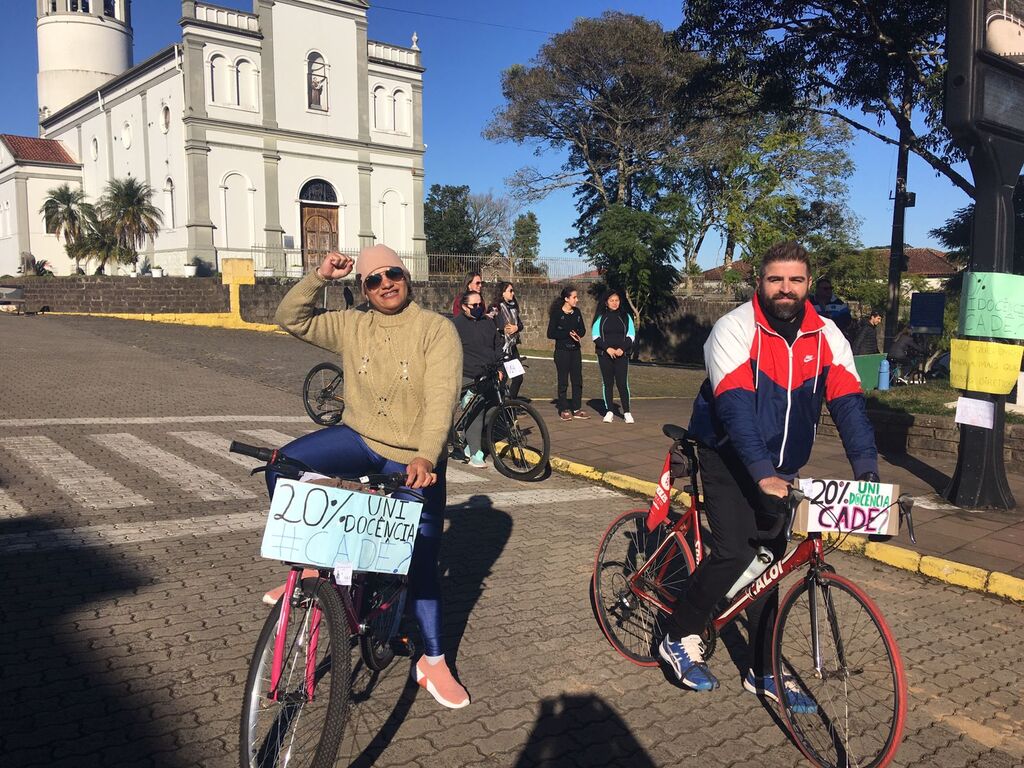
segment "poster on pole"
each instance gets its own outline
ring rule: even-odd
[[[1024,340],[1024,275],[983,272],[967,272],[964,276],[961,300],[959,328],[960,335],[1016,340]]]
[[[950,368],[950,386],[956,389],[999,395],[1009,394],[1017,382],[1024,347],[1008,344],[958,339],[951,341]]]

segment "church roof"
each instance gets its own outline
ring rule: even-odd
[[[42,163],[75,166],[79,165],[59,141],[55,140],[5,134],[0,134],[0,140],[12,155],[16,162],[31,163]]]

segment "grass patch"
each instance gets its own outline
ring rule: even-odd
[[[950,387],[947,382],[927,382],[929,383],[895,387],[885,392],[875,390],[867,395],[867,402],[869,409],[895,411],[908,414],[931,415],[953,417],[954,409],[945,407],[946,403],[955,402],[960,395],[960,391]],[[1024,424],[1024,415],[1007,412],[1005,421],[1011,424]]]

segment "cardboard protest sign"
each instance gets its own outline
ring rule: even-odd
[[[899,531],[898,485],[845,480],[800,479],[800,490],[807,496],[798,508],[794,522],[794,530],[803,533],[853,533],[867,535],[895,536]]]
[[[350,564],[356,571],[407,574],[422,509],[422,503],[280,478],[276,486],[261,546],[261,556],[269,559],[333,569],[338,564]]]
[[[1014,345],[970,340],[954,339],[951,343],[950,366],[950,384],[953,388],[975,392],[1003,395],[1008,394],[1017,382],[1024,347]]]
[[[970,272],[964,276],[960,310],[959,332],[961,336],[972,336],[1019,340],[1024,340],[1024,276],[998,273]]]

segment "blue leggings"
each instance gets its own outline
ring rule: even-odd
[[[422,509],[418,533],[409,567],[409,593],[422,636],[425,654],[429,656],[443,655],[441,634],[442,618],[441,591],[438,569],[438,561],[446,503],[445,460],[436,467],[437,483],[425,489],[420,489],[426,500]],[[301,462],[320,474],[352,478],[368,473],[405,472],[405,465],[383,458],[371,449],[358,434],[349,427],[344,425],[325,428],[298,438],[281,449],[284,454]],[[279,474],[268,470],[266,478],[271,497]],[[395,498],[413,498],[399,490]]]

